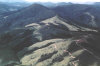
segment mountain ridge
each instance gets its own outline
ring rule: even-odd
[[[1,27],[6,27],[5,24],[8,26],[11,26],[16,27],[16,26],[20,27],[24,26],[23,27],[27,24],[29,24],[33,22],[38,22],[45,19],[49,18],[57,14],[54,14],[56,13],[46,7],[43,6],[38,4],[33,4],[33,5],[26,7],[23,9],[13,14],[7,16],[7,18],[1,18],[0,22],[1,24],[0,28]],[[4,23],[4,24],[3,25],[3,23]]]
[[[1,17],[0,20],[0,33],[3,33],[1,34],[0,35],[0,66],[100,66],[100,42],[100,31],[91,27],[85,25],[85,24],[90,23],[89,25],[97,25],[95,18],[97,18],[92,12],[89,12],[92,10],[96,8],[98,7],[96,6],[93,8],[92,6],[91,9],[87,9],[90,8],[90,4],[88,8],[87,6],[89,5],[82,5],[82,6],[78,4],[76,5],[67,5],[59,6],[51,8],[46,7],[39,4],[34,4],[29,6],[12,13],[9,13],[8,16],[6,12],[5,15],[6,16]],[[79,23],[76,21],[74,19],[79,19]],[[81,17],[81,23],[80,20],[80,15]],[[98,11],[100,10],[98,9],[96,10]],[[73,19],[70,19],[72,17]]]

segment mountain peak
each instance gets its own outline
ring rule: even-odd
[[[31,5],[27,8],[31,7],[29,8],[47,8],[44,6],[36,3]]]

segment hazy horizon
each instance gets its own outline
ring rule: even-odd
[[[66,2],[79,3],[91,3],[96,2],[100,2],[100,0],[66,0],[68,1],[64,0],[0,0],[0,2],[51,2],[55,3],[62,2]]]

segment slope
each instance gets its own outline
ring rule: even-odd
[[[100,22],[99,18],[100,20],[100,15],[98,15],[100,12],[100,6],[98,5],[94,5],[80,4],[70,4],[72,5],[67,5],[59,6],[52,9],[56,12],[58,13],[56,14],[58,14],[62,17],[68,20],[68,19],[82,26],[88,27],[92,27],[99,28],[100,26],[99,20]]]
[[[40,21],[51,17],[55,16],[55,13],[51,10],[46,7],[43,6],[38,4],[34,4],[30,6],[22,9],[18,11],[13,14],[6,16],[2,18],[0,18],[0,30],[1,30],[3,31],[4,30],[8,30],[8,28],[11,29],[17,27],[24,27],[26,25],[31,23]],[[2,28],[6,28],[4,29],[3,30],[2,29]]]
[[[0,35],[0,50],[1,48],[0,55],[1,53],[0,58],[1,62],[0,63],[1,66],[63,66],[61,65],[68,66],[76,66],[74,65],[81,66],[86,66],[93,65],[98,66],[100,65],[100,61],[99,56],[100,58],[99,50],[100,52],[99,45],[99,38],[100,33],[95,30],[87,28],[84,29],[83,27],[80,28],[72,24],[69,24],[69,21],[64,21],[61,17],[57,16],[51,18],[38,22],[40,23],[34,23],[26,25],[24,28],[19,28],[11,30]],[[9,38],[10,36],[10,40]]]

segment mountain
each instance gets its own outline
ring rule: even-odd
[[[61,2],[59,6],[46,7],[42,5],[38,4],[33,4],[29,6],[23,8],[16,11],[12,11],[4,13],[3,12],[3,16],[0,17],[0,66],[100,66],[100,42],[99,38],[100,39],[99,19],[99,6],[95,5],[77,4],[71,4],[63,5]]]
[[[82,27],[79,27],[72,24],[69,24],[69,22],[64,20],[64,19],[58,16],[54,16],[54,17],[49,18],[39,22],[40,23],[32,23],[25,26],[25,28],[17,28],[6,32],[0,35],[0,55],[1,62],[0,63],[1,66],[24,66],[22,65],[29,66],[43,66],[41,65],[47,66],[49,65],[54,66],[58,66],[58,63],[60,66],[65,65],[67,66],[72,65],[84,66],[94,65],[99,66],[100,64],[100,60],[99,58],[100,54],[98,53],[99,51],[99,38],[100,33],[99,33],[95,30]],[[77,42],[79,40],[82,42]],[[10,36],[10,40],[9,38]]]
[[[81,4],[72,4],[60,5],[52,8],[48,8],[42,5],[38,4],[35,4],[31,5],[22,9],[19,10],[13,13],[11,11],[11,15],[8,11],[8,15],[4,16],[1,18],[0,17],[0,21],[1,25],[0,25],[2,32],[4,30],[8,30],[8,26],[10,30],[11,29],[17,27],[23,27],[28,24],[30,24],[34,22],[38,22],[45,19],[52,17],[56,15],[58,15],[66,20],[68,20],[72,22],[74,22],[78,25],[80,25],[84,27],[91,28],[96,28],[94,29],[100,28],[99,26],[100,24],[99,22],[100,20],[99,21],[100,16],[98,14],[100,11],[100,6],[91,5]],[[2,30],[2,28],[6,28],[4,29]],[[61,4],[60,2],[59,4]]]
[[[97,2],[93,3],[93,5],[99,5],[100,7],[100,2]]]
[[[31,23],[40,21],[51,17],[56,15],[55,12],[48,8],[39,4],[34,4],[32,5],[31,5],[20,10],[19,10],[16,12],[10,15],[7,15],[1,18],[0,17],[1,22],[0,20],[1,26],[0,24],[1,29],[3,27],[6,29],[8,29],[9,26],[9,28],[20,27],[24,27],[26,25]]]
[[[58,13],[56,14],[58,14],[62,17],[66,19],[68,19],[80,24],[81,26],[82,24],[92,27],[99,27],[100,29],[100,21],[99,23],[100,19],[99,21],[100,17],[98,14],[99,12],[100,14],[100,6],[93,5],[81,4],[70,4],[72,5],[67,5],[59,6],[52,9],[56,10],[54,11]]]
[[[46,19],[50,17],[55,16],[56,14],[63,18],[67,20],[70,20],[82,26],[88,27],[99,28],[100,24],[99,22],[100,16],[98,14],[100,11],[100,6],[93,5],[81,4],[74,4],[68,3],[70,4],[66,3],[63,3],[64,2],[60,3],[57,3],[58,6],[55,5],[55,8],[54,6],[50,7],[47,8],[47,7],[38,4],[34,4],[30,6],[24,8],[20,10],[19,10],[13,14],[12,15],[12,11],[10,16],[9,14],[10,14],[8,11],[8,15],[3,16],[0,20],[4,23],[7,22],[10,24],[12,22],[14,22],[15,25],[14,26],[16,25],[17,27],[16,23],[17,24],[19,25],[17,26],[22,25],[20,24],[24,22],[23,27],[24,25],[25,24],[35,22],[42,21],[40,20]],[[51,6],[53,4],[52,2]],[[31,14],[34,13],[36,14]],[[46,17],[43,17],[44,16]]]
[[[17,2],[16,4],[16,2],[12,3],[4,2],[0,2],[0,18],[7,16],[16,12],[17,11],[30,5],[29,3],[21,3]]]
[[[33,3],[21,2],[11,2],[7,3],[9,2],[3,2],[6,4],[12,6],[23,7],[21,8],[26,7],[27,7]]]
[[[10,3],[6,2],[0,2],[0,18],[6,16],[10,15],[10,14],[14,13],[19,10],[23,8],[28,7],[30,4],[31,6],[31,3],[21,2],[8,2]]]
[[[11,11],[15,11],[19,9],[20,9],[20,7],[8,5],[8,4],[1,2],[0,3],[0,14]]]

